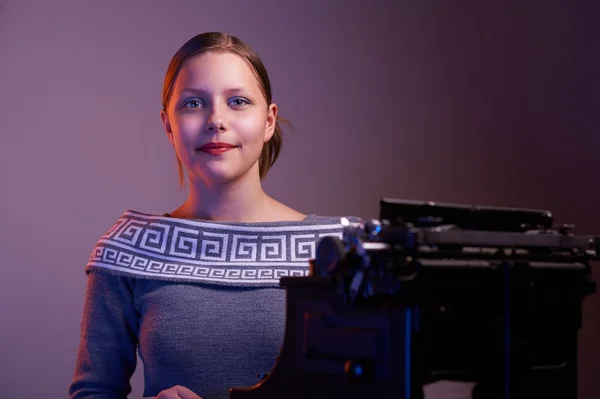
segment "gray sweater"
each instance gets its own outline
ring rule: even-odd
[[[308,260],[314,256],[316,242],[325,235],[341,236],[342,230],[339,217],[309,216],[302,222],[224,223],[187,220],[127,211],[97,243],[93,250],[86,268],[88,277],[82,322],[81,338],[73,381],[69,388],[70,399],[124,399],[131,391],[130,378],[136,368],[137,352],[142,360],[144,373],[144,397],[150,397],[175,385],[186,386],[205,399],[228,398],[229,387],[251,386],[259,382],[258,374],[271,372],[283,341],[285,310],[285,291],[278,286],[280,276],[308,275]]]

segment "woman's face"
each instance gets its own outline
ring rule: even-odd
[[[205,53],[188,59],[181,68],[175,82],[167,111],[160,114],[168,137],[193,182],[200,181],[211,186],[215,184],[231,182],[249,174],[259,175],[258,162],[263,146],[273,136],[277,111],[275,104],[267,105],[259,83],[249,66],[241,57],[231,53]]]

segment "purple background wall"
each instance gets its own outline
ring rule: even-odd
[[[600,233],[597,149],[600,142],[598,55],[598,3],[547,1],[508,6],[505,2],[299,1],[206,2],[196,1],[55,1],[0,0],[0,174],[1,188],[0,259],[2,270],[0,281],[0,393],[11,398],[64,398],[74,367],[85,284],[84,266],[94,243],[126,208],[158,213],[173,210],[186,196],[178,191],[175,159],[159,121],[161,81],[171,56],[184,41],[201,31],[222,30],[242,37],[260,53],[270,72],[277,104],[296,129],[288,135],[282,156],[266,181],[266,189],[277,198],[303,211],[324,214],[378,216],[378,201],[382,196],[551,209],[559,222],[576,223],[578,233]],[[600,391],[597,371],[600,365],[600,294],[586,301],[580,355],[580,398],[595,399]],[[142,395],[142,375],[135,373],[133,398]]]

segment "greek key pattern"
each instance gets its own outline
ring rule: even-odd
[[[123,215],[97,243],[90,256],[87,269],[100,268],[119,273],[145,278],[201,282],[222,285],[249,286],[278,286],[282,276],[308,276],[309,262],[315,255],[315,247],[321,237],[334,235],[341,238],[342,228],[338,218],[322,218],[297,222],[251,223],[247,224],[204,222],[164,217],[129,211]]]

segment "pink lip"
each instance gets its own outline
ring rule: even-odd
[[[204,145],[198,148],[198,150],[212,155],[218,155],[230,150],[234,148],[236,148],[236,146],[230,144],[218,142],[212,142]]]

